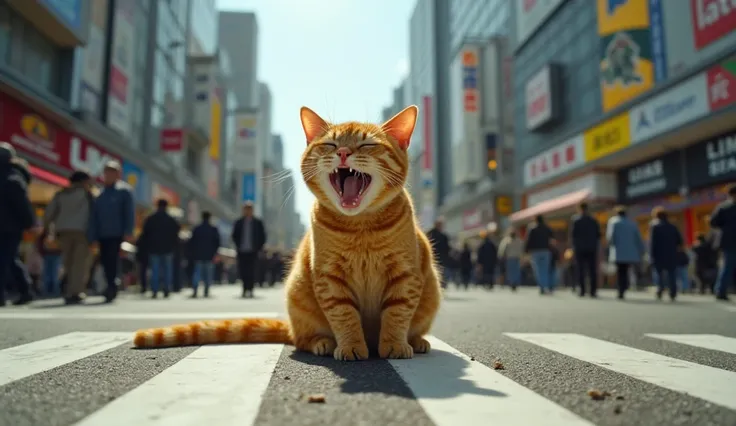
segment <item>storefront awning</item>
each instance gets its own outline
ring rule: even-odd
[[[515,223],[524,222],[533,220],[536,216],[573,208],[578,204],[587,199],[591,196],[591,189],[585,189],[574,192],[552,199],[545,201],[533,206],[514,213],[510,216],[510,222]]]
[[[28,168],[32,176],[40,180],[54,185],[66,187],[69,183],[68,179],[65,178],[44,170],[38,167],[32,166],[34,165],[29,165]]]

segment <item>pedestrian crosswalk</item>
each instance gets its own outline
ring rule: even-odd
[[[270,345],[228,345],[181,349],[164,349],[159,351],[179,358],[158,369],[152,369],[150,375],[101,406],[82,411],[68,423],[52,421],[47,424],[73,424],[78,426],[221,425],[258,425],[264,396],[272,386],[282,386],[277,373],[281,362],[297,362],[283,355],[291,349]],[[410,360],[385,360],[413,395],[413,400],[404,404],[418,404],[434,425],[501,425],[590,426],[598,424],[590,415],[514,380],[501,369],[476,360],[437,337],[429,336],[433,351]],[[736,372],[680,359],[586,335],[566,333],[529,333],[509,332],[503,334],[498,344],[521,344],[520,355],[528,347],[587,363],[615,374],[697,399],[733,412],[731,418],[736,419]],[[85,380],[85,376],[75,373],[59,373],[65,367],[93,359],[101,372],[107,371],[105,364],[126,354],[142,353],[131,348],[131,332],[71,332],[0,350],[0,406],[10,406],[10,396],[22,391],[24,380],[43,375],[50,380],[72,379]],[[736,354],[736,338],[712,334],[643,334],[642,339],[718,353],[730,357]],[[346,364],[325,360],[325,365],[333,365],[337,372],[341,368],[370,369],[376,366],[370,362]],[[0,424],[32,424],[21,419],[7,419],[0,412]],[[297,413],[290,413],[291,425],[310,424]],[[130,368],[141,368],[139,356]],[[146,362],[157,363],[154,355]],[[386,382],[387,389],[396,385]]]

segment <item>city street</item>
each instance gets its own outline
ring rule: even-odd
[[[73,425],[254,425],[495,425],[499,426],[638,425],[736,425],[736,304],[718,304],[710,297],[683,295],[678,302],[656,302],[650,292],[630,293],[627,301],[617,301],[613,292],[602,291],[598,300],[582,299],[564,289],[551,296],[540,296],[535,289],[526,288],[514,294],[507,289],[460,291],[450,288],[433,331],[431,354],[400,361],[375,360],[349,363],[297,353],[282,345],[236,345],[147,350],[131,350],[132,332],[141,327],[160,326],[199,319],[247,316],[284,316],[282,288],[256,290],[256,299],[240,299],[238,286],[216,286],[211,299],[188,299],[188,292],[157,300],[124,293],[115,304],[66,307],[52,301],[38,302],[26,308],[7,307],[0,312],[0,426]]]

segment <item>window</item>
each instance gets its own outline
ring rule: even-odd
[[[0,3],[0,64],[4,64],[9,60],[8,55],[10,50],[11,30],[10,12],[5,4]]]
[[[55,92],[57,75],[58,60],[54,45],[37,31],[29,26],[26,26],[24,35],[26,36],[24,41],[25,49],[23,57],[23,64],[21,70],[26,77],[50,92]]]

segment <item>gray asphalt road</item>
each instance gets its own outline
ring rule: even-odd
[[[632,293],[627,301],[616,301],[612,293],[603,291],[599,300],[580,299],[565,290],[546,298],[530,288],[514,294],[507,290],[449,291],[433,331],[433,354],[398,362],[376,360],[351,364],[296,353],[289,347],[276,347],[270,354],[246,352],[254,348],[215,348],[215,352],[196,352],[197,348],[132,351],[125,335],[108,334],[119,339],[80,355],[69,352],[79,343],[51,346],[43,341],[76,332],[131,332],[140,328],[229,315],[283,315],[283,293],[279,288],[260,291],[256,300],[239,300],[237,287],[217,287],[212,300],[191,300],[177,294],[170,300],[150,300],[127,294],[114,304],[67,308],[46,301],[24,309],[8,307],[0,310],[0,425],[70,425],[87,418],[85,425],[169,424],[176,412],[178,426],[208,420],[210,424],[319,425],[555,425],[736,425],[736,311],[733,305],[716,304],[711,298],[685,295],[677,303],[655,302],[651,293]],[[243,418],[218,421],[210,406]],[[587,394],[590,388],[612,393],[602,401],[594,400]],[[309,395],[324,394],[325,403],[308,403]],[[652,337],[646,334],[665,334],[675,341]],[[196,384],[196,392],[186,391],[189,383]]]

